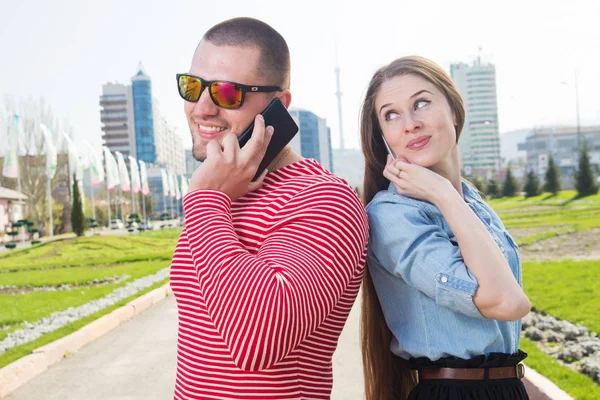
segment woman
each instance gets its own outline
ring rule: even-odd
[[[377,71],[370,82],[361,113],[361,139],[366,162],[364,192],[371,232],[368,263],[369,269],[363,286],[362,341],[367,400],[418,399],[528,399],[522,381],[522,366],[518,363],[527,356],[518,349],[521,318],[530,311],[530,302],[521,289],[521,269],[517,246],[494,211],[483,201],[476,190],[461,179],[457,145],[465,117],[462,99],[448,75],[435,63],[420,57],[403,57]],[[418,375],[419,384],[414,387]]]

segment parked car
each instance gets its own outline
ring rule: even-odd
[[[140,228],[144,230],[153,230],[154,226],[153,225],[150,221],[146,222],[142,222],[140,225]]]
[[[119,219],[112,219],[110,223],[110,229],[124,229],[125,226],[123,222]]]

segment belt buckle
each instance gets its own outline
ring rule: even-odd
[[[515,368],[516,368],[516,376],[518,379],[522,379],[525,375],[525,368],[523,363],[518,363]]]

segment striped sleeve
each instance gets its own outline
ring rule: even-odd
[[[301,191],[279,211],[274,225],[262,226],[259,234],[265,235],[264,243],[256,254],[250,254],[240,242],[232,224],[230,198],[218,191],[199,190],[188,193],[183,200],[186,222],[185,231],[199,282],[210,317],[225,341],[238,368],[248,371],[258,371],[270,368],[289,354],[306,338],[318,328],[335,306],[353,278],[363,273],[368,235],[368,225],[364,208],[350,187],[337,183],[319,183]]]

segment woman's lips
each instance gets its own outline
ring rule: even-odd
[[[412,140],[408,143],[406,147],[411,150],[418,150],[424,148],[430,142],[431,136],[421,136],[423,137],[416,138]]]

